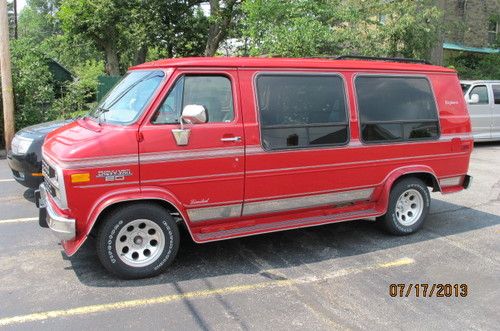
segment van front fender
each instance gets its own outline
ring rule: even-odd
[[[178,199],[169,191],[152,187],[153,188],[147,188],[147,187],[140,190],[134,189],[122,189],[114,190],[101,197],[91,208],[91,212],[88,216],[84,226],[80,230],[75,239],[71,241],[63,242],[63,246],[67,255],[70,256],[74,254],[83,244],[92,230],[100,216],[107,208],[119,203],[146,200],[156,200],[164,202],[170,205],[177,210],[183,219],[186,220],[187,213]],[[185,221],[187,227],[190,233],[189,225]]]

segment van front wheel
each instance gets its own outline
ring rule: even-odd
[[[103,219],[97,237],[97,251],[100,261],[106,269],[121,278],[128,279],[136,279],[154,276],[164,271],[166,267],[172,263],[177,253],[179,246],[179,233],[177,225],[169,213],[163,208],[157,205],[145,203],[138,203],[119,208]]]
[[[419,178],[406,178],[396,183],[390,193],[388,209],[386,214],[380,218],[382,224],[389,233],[396,235],[406,235],[411,234],[417,231],[422,227],[429,210],[430,204],[430,195],[427,187]]]

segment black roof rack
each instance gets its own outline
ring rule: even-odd
[[[370,56],[348,55],[343,55],[335,58],[335,59],[340,60],[354,59],[369,60],[394,61],[393,62],[415,63],[426,64],[427,64],[431,65],[432,63],[426,60],[416,59],[407,58],[393,57],[380,57]]]

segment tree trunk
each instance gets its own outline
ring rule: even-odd
[[[221,34],[222,36],[219,26],[213,25],[214,26],[210,26],[205,50],[204,55],[207,56],[214,56],[217,51],[217,50],[222,39]]]
[[[204,55],[207,56],[214,56],[221,42],[226,38],[229,27],[230,27],[234,12],[235,6],[237,0],[225,0],[225,7],[221,9],[220,6],[219,0],[210,0],[210,15],[211,21],[210,26],[208,31],[208,35]]]
[[[115,45],[111,42],[112,43],[105,43],[103,46],[105,52],[106,60],[106,71],[108,75],[115,76],[120,76],[119,59],[118,51]]]
[[[148,49],[147,45],[143,44],[137,51],[135,55],[134,64],[137,65],[146,62],[146,60]]]
[[[5,147],[6,151],[10,150],[12,138],[13,138],[15,129],[14,106],[14,98],[12,77],[11,70],[11,64],[9,42],[9,28],[7,6],[7,2],[2,0],[0,4],[0,60],[1,82],[1,92],[4,120],[4,131]]]

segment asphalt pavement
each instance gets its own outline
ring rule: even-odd
[[[75,256],[68,259],[50,230],[39,228],[37,221],[37,210],[32,201],[32,193],[13,181],[5,159],[0,159],[0,328],[45,330],[86,329],[243,330],[408,329],[464,329],[495,330],[500,324],[500,254],[500,142],[475,145],[470,168],[474,181],[470,190],[450,195],[432,194],[431,212],[423,229],[415,235],[397,238],[386,234],[373,222],[360,220],[199,245],[192,242],[187,233],[183,232],[179,255],[167,272],[157,277],[143,280],[123,281],[110,276],[100,265],[94,250],[95,243],[90,239]],[[415,286],[406,297],[409,284],[437,284],[435,294],[416,297]],[[467,293],[458,293],[452,286],[451,295],[437,296],[438,284],[467,285]],[[394,283],[398,292],[393,298],[389,290]],[[397,284],[404,284],[404,294],[400,292]]]

